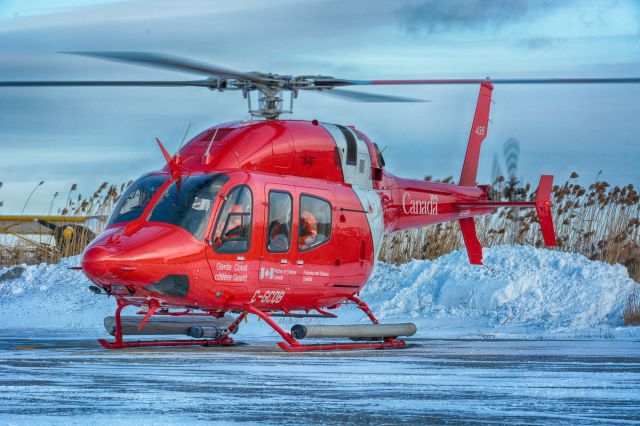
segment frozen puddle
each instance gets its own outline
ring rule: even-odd
[[[228,348],[158,348],[105,351],[93,340],[61,334],[39,338],[12,337],[24,331],[5,331],[0,336],[0,423],[48,423],[109,424],[135,421],[144,424],[194,423],[279,424],[418,424],[450,422],[545,423],[635,423],[640,420],[640,342],[628,340],[441,340],[411,339],[412,345],[406,349],[391,351],[358,351],[334,353],[286,354],[276,348],[274,338],[242,338],[246,344]]]

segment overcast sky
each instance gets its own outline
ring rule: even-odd
[[[378,1],[200,1],[0,0],[0,80],[53,79],[199,79],[197,76],[56,53],[77,50],[143,50],[184,56],[246,71],[258,70],[286,74],[320,74],[353,79],[412,78],[611,77],[640,76],[640,2],[619,0],[533,1],[508,0]],[[190,122],[192,135],[219,122],[247,117],[246,103],[237,92],[219,93],[200,88],[0,88],[0,202],[0,214],[20,213],[29,192],[41,180],[45,181],[27,207],[28,214],[46,211],[54,191],[66,192],[72,183],[78,183],[81,191],[91,194],[102,181],[123,182],[162,166],[162,157],[153,139],[157,136],[175,151]],[[509,137],[516,137],[521,143],[520,174],[533,181],[543,172],[564,180],[574,169],[588,182],[603,169],[603,178],[611,182],[640,184],[640,85],[602,86],[496,86],[489,130],[482,151],[478,180],[489,182],[492,157]],[[478,87],[414,87],[368,87],[366,91],[430,99],[430,103],[382,104],[354,104],[318,94],[304,93],[297,101],[293,118],[353,124],[384,147],[389,171],[408,177],[459,175],[478,91]]]

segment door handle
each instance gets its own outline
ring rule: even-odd
[[[304,261],[303,260],[300,260],[296,261],[296,264],[299,265],[303,265],[304,263]]]
[[[280,262],[282,264],[287,264],[288,262],[288,260],[286,259],[281,259]]]

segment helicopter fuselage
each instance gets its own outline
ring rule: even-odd
[[[152,298],[167,308],[186,307],[210,312],[241,311],[248,305],[267,311],[311,310],[338,306],[348,297],[359,292],[371,275],[384,235],[397,231],[493,212],[494,207],[461,207],[461,203],[487,200],[487,187],[463,186],[398,178],[384,170],[382,157],[376,145],[355,128],[308,121],[287,121],[271,120],[226,123],[207,130],[188,142],[165,168],[144,176],[130,186],[116,207],[107,229],[86,248],[82,262],[83,271],[96,285],[133,305],[146,306]]]

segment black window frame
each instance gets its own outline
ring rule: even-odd
[[[245,184],[239,184],[226,191],[226,194],[219,194],[224,200],[218,212],[215,223],[210,235],[211,245],[215,253],[220,254],[231,254],[246,253],[251,249],[252,227],[254,208],[254,195],[249,185]],[[223,235],[221,233],[221,241],[225,242],[233,240],[236,241],[246,241],[247,243],[245,249],[237,250],[219,250],[223,245],[219,247],[215,247],[215,233],[218,228],[222,214],[226,206],[226,203],[229,202],[229,194],[233,191],[242,187],[246,187],[251,195],[251,202],[249,216],[250,214],[251,219],[249,223],[249,230],[246,239],[223,239]],[[229,213],[225,221],[225,225],[222,231],[226,228],[228,221],[232,214],[247,215],[246,211],[241,213]]]
[[[293,228],[293,218],[294,202],[292,194],[288,191],[280,189],[274,189],[269,191],[267,199],[268,201],[267,218],[267,227],[265,235],[265,245],[268,252],[273,253],[285,254],[290,252],[292,246]],[[279,193],[287,195],[289,197],[290,203],[289,228],[288,245],[286,250],[282,251],[271,250],[269,247],[270,237],[270,223],[271,201],[271,193]]]
[[[296,244],[297,248],[300,253],[311,251],[324,245],[331,241],[333,232],[332,233],[333,215],[333,208],[332,204],[328,199],[318,196],[314,194],[306,193],[300,193],[299,198],[298,213],[297,233]],[[301,249],[299,242],[300,233],[300,229],[302,210],[302,198],[304,197],[315,198],[328,204],[329,208],[329,234],[326,240],[318,244],[312,245],[305,249]]]

